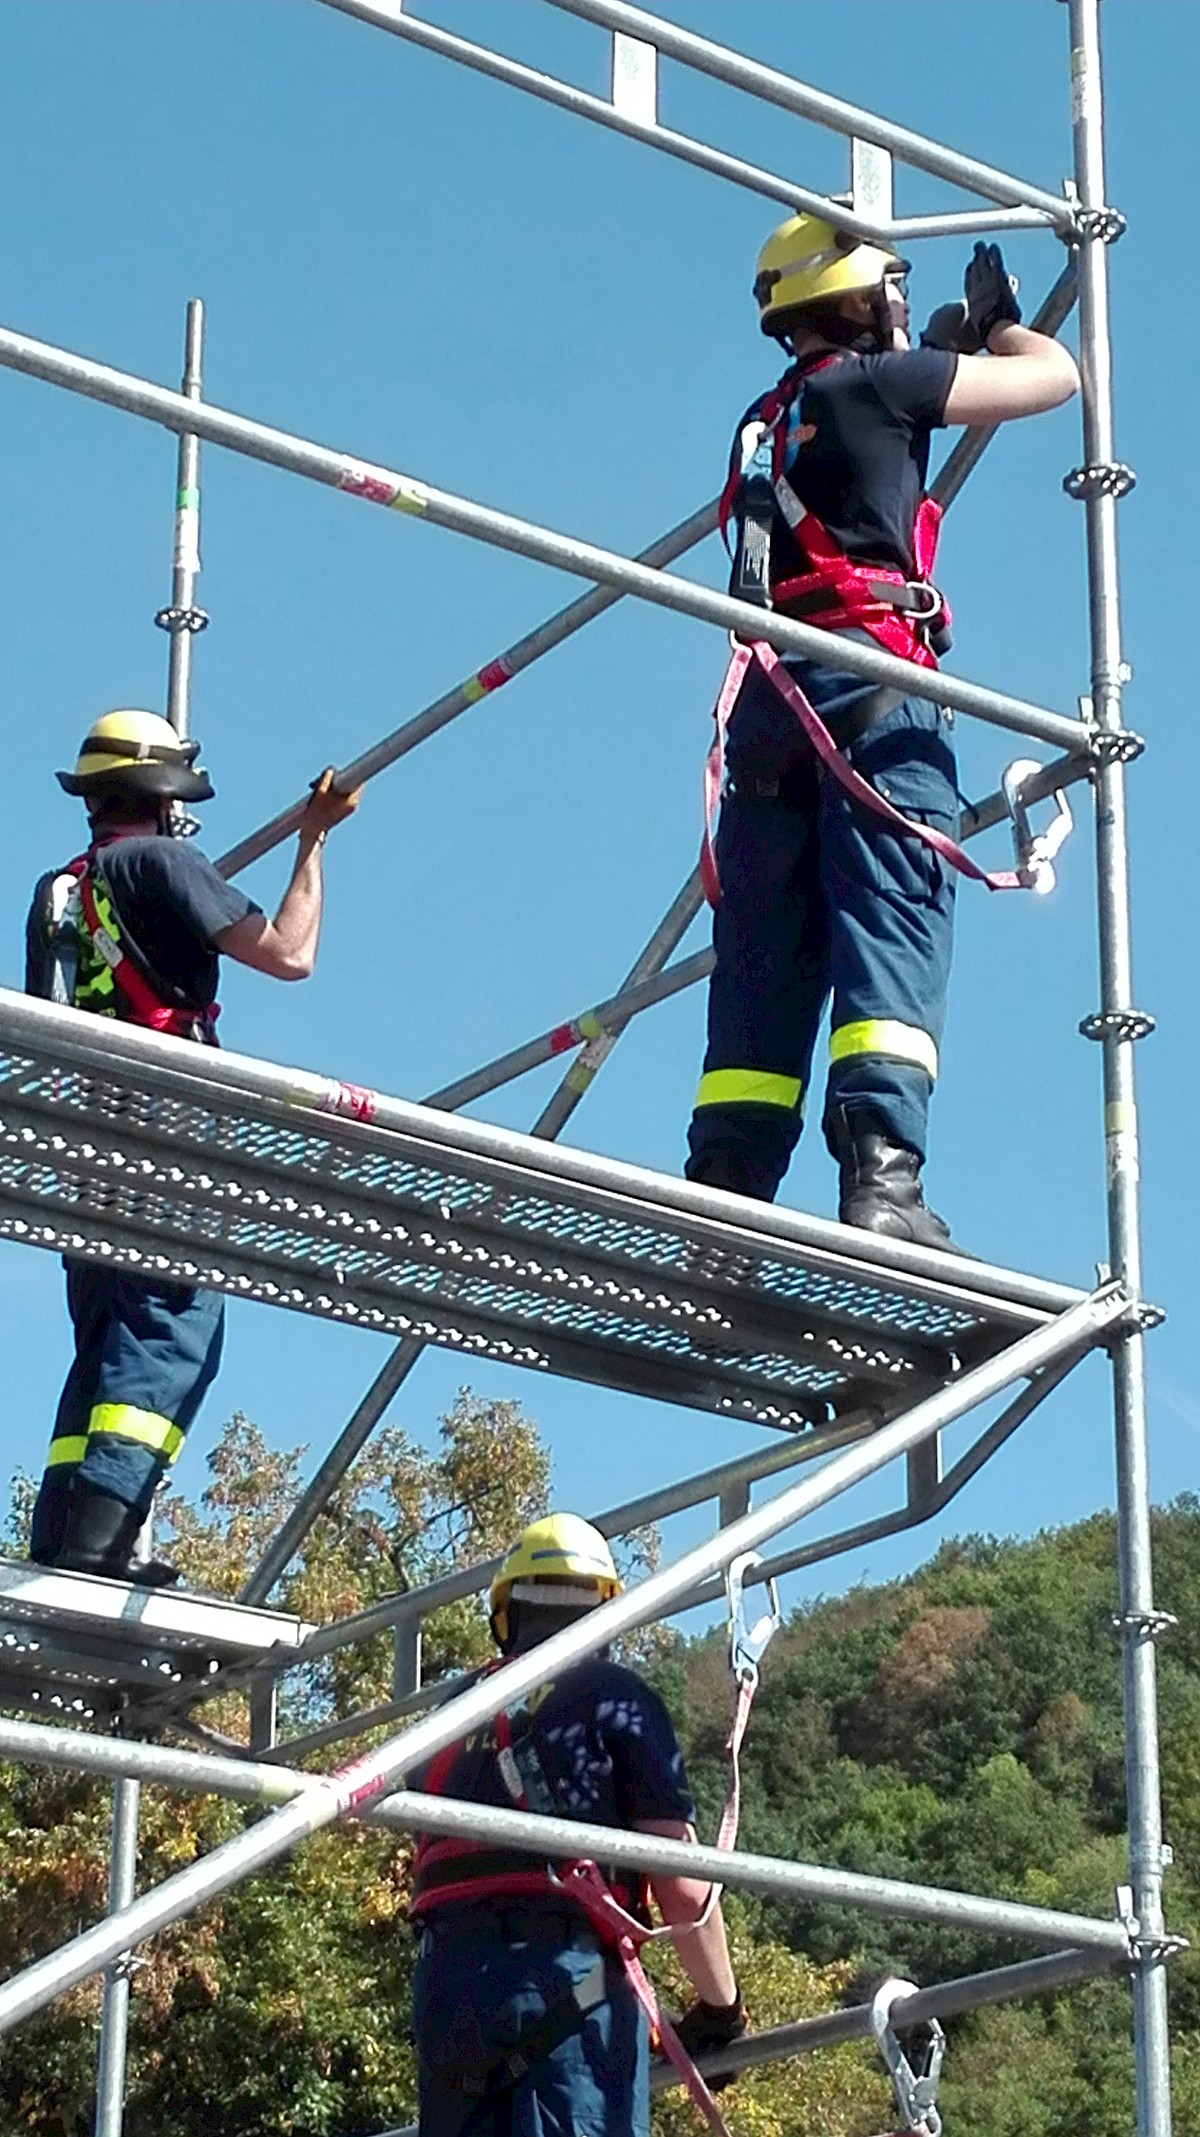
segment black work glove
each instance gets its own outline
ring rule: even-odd
[[[739,1988],[731,2005],[715,2006],[698,1999],[681,2018],[675,2029],[680,2042],[691,2057],[697,2060],[719,2050],[742,2037],[747,2029],[747,2019]],[[734,2081],[738,2072],[732,2070],[706,2077],[710,2090],[716,2094]]]
[[[964,286],[969,321],[979,338],[980,346],[986,346],[990,332],[999,323],[1021,323],[1021,311],[999,245],[976,242],[973,255],[965,271]]]
[[[920,346],[971,355],[979,353],[981,346],[980,338],[971,323],[966,302],[962,299],[957,299],[935,309],[920,336]]]

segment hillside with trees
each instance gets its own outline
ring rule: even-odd
[[[771,1646],[745,1758],[742,1839],[747,1848],[1102,1914],[1126,1873],[1113,1522],[1100,1516],[1018,1544],[974,1537],[946,1546],[913,1577],[800,1609]],[[127,2137],[364,2137],[411,2120],[416,2096],[407,2009],[414,1946],[405,1921],[410,1843],[354,1826],[320,1836],[290,1860],[152,1942],[135,1974]],[[324,1621],[492,1553],[549,1498],[549,1462],[536,1428],[514,1404],[483,1404],[465,1392],[445,1419],[434,1455],[395,1430],[380,1431],[277,1592],[281,1607]],[[996,2008],[953,2026],[940,2099],[948,2137],[1128,2137],[1133,2122],[1127,1989],[1118,1977],[1039,2004]],[[739,1971],[755,2025],[773,2025],[854,2000],[885,1970],[926,1981],[1006,1963],[1020,1954],[1003,1941],[736,1896],[729,1909]],[[105,1903],[107,1792],[74,1776],[0,1765],[0,1970],[7,1974],[94,1921]],[[1200,1590],[1200,1500],[1186,1497],[1156,1516],[1158,1599],[1181,1623],[1160,1649],[1171,1926],[1187,1936],[1200,1933],[1200,1627],[1190,1603]],[[300,1456],[271,1453],[246,1419],[234,1417],[217,1446],[200,1500],[169,1499],[161,1527],[194,1583],[232,1595],[297,1494]],[[0,2137],[85,2137],[91,2130],[98,1983],[89,1982],[0,2044]],[[874,2054],[857,2045],[748,2075],[723,2100],[738,2137],[867,2137],[891,2125],[890,2097]],[[707,1834],[723,1799],[730,1687],[719,1633],[691,1642],[658,1631],[636,1649],[675,1710]],[[248,1814],[235,1805],[144,1790],[142,1882],[158,1881],[238,1829]],[[384,1639],[286,1679],[286,1726],[293,1730],[390,1696],[390,1644]],[[1200,2137],[1200,1957],[1188,1951],[1172,1965],[1177,2131]],[[490,1650],[484,1611],[474,1600],[443,1610],[426,1623],[425,1670],[433,1676],[479,1661]],[[693,2110],[677,2092],[654,2109],[660,2137],[694,2130]],[[207,1727],[244,1740],[245,1708],[234,1696],[205,1710]],[[629,1571],[654,1562],[655,1537],[629,1539]],[[9,1544],[20,1547],[29,1490],[17,1485]]]

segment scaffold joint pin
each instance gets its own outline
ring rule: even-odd
[[[1063,479],[1063,489],[1072,500],[1087,502],[1106,496],[1119,500],[1128,494],[1136,485],[1137,475],[1127,464],[1113,461],[1085,464],[1070,471]]]
[[[207,612],[197,607],[180,608],[166,607],[157,612],[154,619],[156,626],[173,635],[183,632],[198,633],[207,628],[210,619]]]
[[[1156,1640],[1164,1634],[1177,1628],[1179,1621],[1177,1616],[1167,1611],[1155,1610],[1114,1613],[1111,1619],[1112,1628],[1123,1637],[1128,1636],[1140,1641]]]
[[[1132,730],[1120,728],[1094,728],[1089,739],[1089,751],[1094,764],[1126,764],[1135,761],[1144,751],[1146,746],[1144,737]],[[1121,675],[1120,681],[1127,681],[1129,676]]]
[[[1153,1016],[1131,1008],[1124,1010],[1112,1010],[1091,1013],[1081,1021],[1078,1027],[1081,1035],[1090,1040],[1099,1042],[1113,1036],[1122,1042],[1134,1042],[1144,1039],[1154,1032],[1157,1025]]]
[[[1106,244],[1114,243],[1123,235],[1127,227],[1127,219],[1121,212],[1108,205],[1078,206],[1075,215],[1076,230],[1082,238],[1098,238]]]

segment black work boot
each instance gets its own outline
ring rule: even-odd
[[[132,1556],[144,1517],[135,1508],[76,1476],[74,1480],[71,1505],[64,1541],[56,1561],[58,1569],[92,1574],[154,1588],[173,1585],[180,1577],[178,1568],[158,1559],[141,1562]]]
[[[839,1220],[844,1224],[929,1248],[955,1252],[948,1225],[925,1205],[920,1179],[921,1159],[909,1148],[890,1139],[873,1112],[838,1110],[835,1116],[835,1137],[840,1170]]]

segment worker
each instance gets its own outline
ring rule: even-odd
[[[279,980],[302,980],[314,969],[322,907],[322,847],[328,830],[353,812],[359,795],[336,792],[331,769],[319,777],[301,818],[296,863],[274,922],[180,833],[192,827],[182,810],[214,796],[208,773],[196,764],[199,744],[181,739],[167,720],[149,710],[119,709],[99,717],[83,741],[74,770],[56,775],[65,792],[83,799],[89,819],[87,853],[38,881],[26,927],[26,991],[202,1044],[216,1044],[218,959],[222,954]],[[136,1276],[117,1267],[67,1258],[65,1266],[76,1353],[61,1397],[32,1523],[31,1557],[40,1564],[160,1586],[176,1580],[177,1570],[163,1561],[135,1562],[135,1545],[158,1483],[177,1454],[220,1363],[224,1303],[216,1292]]]
[[[688,1178],[766,1201],[775,1198],[800,1132],[818,1025],[832,995],[831,1053],[822,1129],[840,1170],[840,1221],[925,1247],[949,1247],[949,1227],[925,1204],[921,1176],[951,960],[954,877],[941,853],[874,813],[823,768],[769,669],[752,659],[727,722],[727,782],[715,851],[719,880],[706,1054],[689,1134]],[[910,349],[906,261],[805,214],[782,223],[760,252],[755,290],[763,333],[780,340],[792,359],[778,386],[751,406],[738,429],[725,501],[737,530],[731,591],[741,598],[932,669],[948,641],[948,609],[931,581],[939,508],[923,494],[933,429],[949,424],[988,425],[1054,408],[1079,390],[1075,361],[1055,340],[1026,328],[998,246],[978,244],[965,276],[965,301],[939,308],[919,349]],[[930,696],[881,689],[846,669],[833,643],[823,660],[787,656],[778,669],[784,690],[797,683],[846,763],[907,820],[954,836],[959,797],[949,714]]]
[[[648,2023],[607,1936],[538,1854],[425,1835],[417,1845],[411,1913],[421,1933],[413,1996],[423,2137],[648,2137]],[[694,1812],[679,1746],[664,1702],[638,1675],[601,1652],[565,1668],[487,1725],[440,1753],[410,1785],[472,1803],[523,1809],[694,1842]],[[620,1591],[609,1544],[579,1516],[562,1512],[529,1525],[505,1557],[491,1587],[491,1630],[503,1658],[524,1654]],[[689,2055],[719,2049],[740,2036],[746,2024],[718,1903],[709,1906],[711,1887],[685,1877],[655,1877],[649,1887],[698,1997],[678,2028]],[[609,1889],[622,1907],[648,1922],[646,1887],[631,1874],[608,1872]]]

